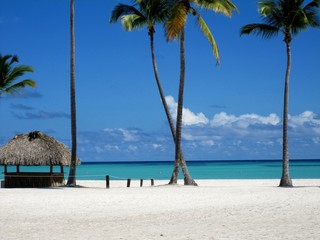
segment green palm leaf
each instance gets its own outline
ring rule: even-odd
[[[201,30],[208,40],[212,46],[213,52],[216,58],[217,64],[220,64],[220,57],[218,48],[215,40],[209,28],[203,19],[200,15],[201,14],[197,14],[197,22]]]
[[[27,72],[32,72],[34,71],[32,67],[25,65],[20,65],[14,66],[14,64],[18,62],[18,57],[16,56],[8,55],[2,56],[0,53],[0,96],[4,93],[12,93],[16,90],[20,89],[26,86],[34,87],[36,86],[36,82],[30,79],[26,79],[21,81],[17,83],[15,83],[17,80]]]
[[[116,6],[112,12],[110,20],[110,23],[115,23],[120,17],[124,15],[128,15],[132,14],[137,15],[141,17],[144,17],[142,13],[133,6],[122,4],[120,4]]]
[[[23,88],[27,86],[34,87],[36,86],[36,82],[30,79],[25,79],[27,80],[24,80],[18,83],[14,84],[10,86],[3,90],[5,91],[2,92],[11,93],[12,93],[17,90]]]
[[[178,37],[180,33],[180,32],[185,25],[186,22],[189,9],[184,2],[181,1],[172,7],[170,15],[166,23],[165,22],[167,40],[171,40]]]
[[[135,29],[139,29],[143,27],[146,23],[146,18],[140,16],[135,14],[131,14],[129,15],[125,15],[121,16],[121,21],[122,25],[126,31],[131,31]]]
[[[263,37],[264,38],[270,38],[278,34],[280,30],[279,28],[265,24],[250,24],[243,26],[240,31],[241,35],[246,34],[251,34],[251,33],[259,36],[259,35]]]
[[[193,2],[197,5],[202,8],[206,8],[207,10],[211,10],[218,13],[221,13],[227,16],[231,16],[232,15],[232,11],[238,11],[237,7],[230,1],[228,0],[193,0]]]

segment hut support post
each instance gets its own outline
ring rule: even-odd
[[[50,165],[50,174],[54,173],[53,172],[53,167],[54,166]]]
[[[16,167],[16,172],[19,173],[20,173],[20,166],[18,164]]]
[[[64,173],[64,169],[62,165],[60,167],[61,173]]]
[[[4,173],[7,174],[7,165],[4,165]]]

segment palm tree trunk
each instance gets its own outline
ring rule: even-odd
[[[75,88],[75,47],[74,24],[74,0],[70,0],[70,45],[71,43],[70,52],[70,91],[71,113],[71,125],[72,145],[71,158],[71,162],[68,180],[67,185],[70,186],[76,186],[76,160],[77,156],[76,127],[76,111]]]
[[[166,101],[165,97],[160,80],[160,78],[158,72],[157,66],[155,58],[154,49],[154,40],[153,33],[149,33],[150,37],[151,52],[152,56],[152,61],[155,77],[157,85],[163,105],[166,115],[170,128],[173,139],[175,142],[175,130],[172,118]]]
[[[161,99],[170,128],[174,143],[176,143],[176,129],[175,129],[171,114],[170,113],[165,97],[162,86],[161,84],[157,66],[154,51],[154,32],[155,31],[151,30],[149,31],[152,61],[153,67],[156,81],[159,92]],[[174,175],[175,177],[170,180],[169,184],[176,184],[177,182],[179,170],[179,164],[174,164]],[[183,152],[182,154],[182,150],[180,147],[180,156],[183,160],[184,159]]]
[[[289,174],[289,166],[288,145],[288,114],[289,92],[289,78],[291,66],[291,48],[290,44],[291,38],[290,34],[287,34],[285,40],[286,44],[287,56],[287,66],[285,78],[284,99],[283,123],[283,144],[282,165],[282,175],[279,187],[292,187],[292,181]]]
[[[184,88],[185,76],[185,61],[184,38],[184,29],[182,29],[180,39],[180,79],[178,99],[177,119],[176,124],[176,130],[175,153],[175,159],[174,168],[170,182],[176,183],[177,181],[179,169],[177,166],[181,166],[184,176],[184,184],[187,185],[197,185],[193,179],[192,178],[189,172],[185,161],[182,157],[181,150],[182,123],[183,107]]]

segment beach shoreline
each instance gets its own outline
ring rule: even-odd
[[[136,180],[132,181],[130,189],[126,187],[126,181],[110,181],[110,188],[106,190],[106,182],[98,180],[77,180],[78,187],[71,188],[65,187],[26,189],[0,189],[1,216],[0,221],[0,239],[134,239],[206,239],[210,240],[217,239],[318,239],[320,232],[320,179],[293,179],[294,188],[279,188],[279,179],[239,180],[219,180],[196,180],[199,186],[183,186],[182,179],[176,186],[168,186],[166,180],[155,180],[155,186],[151,186],[150,181],[144,181],[144,186],[140,188],[140,181]]]

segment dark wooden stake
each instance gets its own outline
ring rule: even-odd
[[[151,179],[151,186],[154,186],[154,179]]]
[[[131,179],[127,179],[127,187],[130,187],[131,181]]]
[[[106,177],[106,188],[109,189],[110,187],[110,178],[108,174]]]
[[[140,187],[144,186],[143,185],[143,179],[140,179]]]

